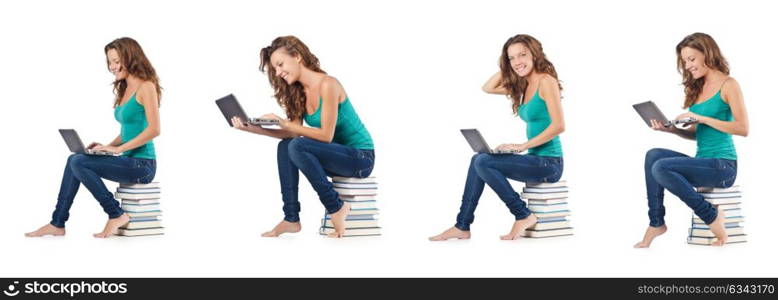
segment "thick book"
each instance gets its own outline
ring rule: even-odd
[[[567,187],[567,185],[566,180],[560,180],[560,181],[553,183],[536,183],[528,182],[524,185],[527,187],[536,188],[550,188]]]
[[[340,199],[344,201],[375,201],[377,196],[373,195],[345,195],[341,194],[340,196],[339,194]]]
[[[340,195],[376,195],[377,193],[377,189],[352,189],[334,188],[335,191]]]
[[[715,237],[715,235],[711,230],[707,229],[699,229],[691,228],[689,231],[689,235],[695,237]],[[743,227],[733,227],[731,228],[727,228],[725,229],[728,236],[741,235],[745,234]]]
[[[134,229],[119,229],[117,230],[117,234],[123,236],[141,236],[156,235],[160,235],[164,234],[164,228],[160,227],[156,228]]]
[[[729,193],[740,192],[740,188],[738,184],[728,188],[723,188],[703,187],[698,187],[697,190],[700,193]]]
[[[565,203],[542,205],[532,204],[528,205],[528,208],[534,213],[545,213],[561,211],[568,211],[568,205],[565,201]]]
[[[694,229],[709,229],[710,227],[706,224],[697,224],[693,223],[691,228]],[[733,228],[740,227],[740,223],[738,222],[734,222],[730,223],[726,223],[724,224],[725,228]]]
[[[714,237],[697,237],[689,236],[687,239],[687,243],[691,244],[700,245],[709,245],[718,240]],[[747,235],[743,234],[744,235],[728,236],[726,244],[735,243],[739,243],[746,242]]]
[[[121,229],[138,229],[157,228],[162,227],[161,221],[154,220],[156,221],[130,221],[129,223],[122,227],[119,228]]]
[[[521,193],[521,198],[526,199],[558,199],[567,198],[568,194],[565,192],[561,193]]]
[[[158,211],[138,212],[126,212],[131,219],[133,218],[150,217],[157,217],[162,215],[162,211],[158,210]]]
[[[135,222],[152,221],[159,221],[159,216],[150,216],[148,217],[130,217],[130,222]]]
[[[379,185],[375,184],[371,184],[351,183],[338,183],[336,182],[332,184],[334,188],[353,189],[377,189]]]
[[[734,198],[705,198],[705,200],[714,205],[722,205],[735,204],[740,203],[741,199],[740,197],[736,197]]]
[[[153,188],[158,188],[160,187],[159,182],[150,182],[152,183],[142,184],[124,183],[120,183],[119,187],[122,188],[138,189]]]
[[[522,191],[525,193],[557,193],[568,192],[568,188],[566,187],[550,188],[536,188],[524,187]]]
[[[137,194],[123,193],[117,193],[119,192],[115,193],[115,197],[121,199],[159,199],[161,195],[159,194],[161,193],[150,193],[146,194],[146,193]]]
[[[374,208],[356,209],[352,208],[348,214],[348,216],[355,215],[374,215],[379,214],[379,210],[378,208]]]
[[[120,187],[116,189],[118,193],[139,194],[162,193],[160,188],[122,188]]]
[[[122,204],[137,205],[142,205],[157,204],[161,203],[159,199],[122,199],[121,202]]]
[[[560,220],[562,221],[546,222],[539,222],[532,226],[527,229],[534,230],[550,230],[555,229],[570,228],[571,226],[570,221],[564,220]]]
[[[744,217],[742,216],[725,216],[725,223],[737,223],[744,222]],[[705,224],[705,222],[699,218],[697,217],[693,217],[692,222],[694,224]]]
[[[527,199],[528,204],[531,205],[550,205],[563,203],[567,203],[567,198],[561,198],[557,199]]]
[[[742,196],[740,192],[730,192],[728,193],[698,193],[701,195],[705,198],[707,199],[728,198],[739,198]]]
[[[533,212],[537,218],[548,218],[555,217],[570,216],[571,214],[572,213],[568,210],[564,211],[546,212]]]
[[[381,227],[376,227],[372,228],[346,228],[343,237],[365,236],[377,236],[381,235],[380,230],[381,232]],[[327,235],[335,232],[335,229],[331,227],[320,227],[319,231],[321,235]]]
[[[726,210],[740,209],[740,203],[732,203],[728,204],[721,204],[716,206],[716,209],[728,211]]]
[[[537,223],[552,222],[563,221],[567,221],[567,220],[566,216],[548,217],[544,217],[535,215],[538,218]]]
[[[350,201],[344,200],[344,202],[349,203],[351,207],[352,210],[369,209],[375,209],[377,208],[376,203],[376,201]]]
[[[372,176],[364,178],[343,177],[335,176],[333,177],[332,178],[332,182],[335,183],[347,183],[368,184],[375,184],[376,182],[376,177]]]
[[[525,237],[536,238],[551,237],[560,236],[573,235],[573,228],[560,228],[562,229],[542,230],[532,230],[528,229],[521,235]]]
[[[121,207],[124,211],[129,212],[142,212],[159,211],[160,209],[160,204],[136,205],[122,204]]]

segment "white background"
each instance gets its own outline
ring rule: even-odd
[[[113,2],[5,1],[0,4],[0,80],[4,106],[0,111],[3,143],[0,212],[0,276],[702,276],[776,276],[775,194],[771,189],[776,165],[773,84],[776,52],[774,6],[727,1],[643,2],[468,1],[356,3],[334,1],[179,3],[152,1]],[[283,218],[275,159],[276,140],[230,129],[212,101],[233,92],[251,115],[279,112],[266,77],[258,71],[258,50],[277,36],[292,34],[300,37],[321,60],[323,69],[341,81],[375,141],[377,158],[374,174],[379,177],[382,237],[332,240],[318,236],[316,229],[324,208],[301,175],[302,232],[277,239],[259,237]],[[649,130],[634,112],[630,104],[654,99],[670,118],[682,112],[683,94],[675,64],[674,46],[686,35],[698,31],[709,33],[717,40],[744,92],[752,128],[748,138],[735,137],[739,158],[738,182],[743,188],[748,243],[717,248],[686,245],[685,241],[691,210],[673,195],[666,196],[668,233],[656,240],[651,249],[632,250],[648,224],[643,175],[643,154],[652,147],[666,147],[694,155],[694,143]],[[478,127],[490,143],[524,142],[524,124],[511,114],[509,100],[481,92],[480,87],[495,71],[503,41],[516,33],[528,33],[541,40],[562,81],[567,130],[562,136],[575,236],[555,239],[500,241],[497,236],[508,232],[513,218],[490,188],[483,195],[469,241],[431,243],[426,238],[454,225],[471,151],[457,129]],[[49,222],[68,152],[56,129],[75,127],[86,141],[108,142],[120,131],[112,112],[111,76],[106,69],[102,46],[121,35],[138,39],[158,72],[164,89],[162,100],[162,135],[155,140],[158,157],[157,180],[162,183],[165,237],[93,239],[107,218],[84,187],[76,197],[65,237],[28,239],[23,234]]]

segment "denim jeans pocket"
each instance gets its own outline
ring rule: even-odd
[[[142,159],[134,159],[134,165],[139,169],[143,170],[145,174],[136,179],[136,183],[150,183],[154,179],[156,171],[156,163],[154,160]]]
[[[142,176],[137,179],[136,178],[136,183],[139,183],[144,184],[149,183],[154,179],[156,171],[155,168],[146,168],[147,172],[146,175]]]
[[[733,185],[736,179],[737,173],[736,161],[723,159],[717,159],[717,171],[720,172],[722,180],[720,183],[720,187],[725,188],[729,187]]]

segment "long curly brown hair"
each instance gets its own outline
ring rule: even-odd
[[[687,36],[676,46],[677,62],[677,68],[683,79],[682,83],[684,86],[685,97],[684,108],[688,108],[696,102],[701,92],[705,82],[705,77],[694,79],[693,75],[684,67],[684,63],[681,51],[683,48],[688,47],[695,49],[703,53],[704,57],[704,63],[706,67],[720,71],[726,75],[729,75],[729,68],[728,63],[721,53],[720,49],[714,39],[708,34],[698,32]]]
[[[262,48],[260,52],[260,71],[267,74],[270,83],[274,90],[274,95],[279,105],[284,108],[287,116],[291,120],[298,120],[302,118],[305,111],[306,98],[304,88],[299,81],[290,85],[283,79],[277,76],[276,70],[272,66],[270,57],[275,51],[280,49],[284,51],[289,55],[301,58],[301,63],[307,68],[312,71],[327,74],[320,67],[319,60],[309,49],[304,43],[294,36],[281,36],[273,40],[270,46]]]
[[[109,50],[113,49],[118,52],[121,62],[122,68],[126,70],[129,74],[134,76],[142,80],[151,82],[155,85],[158,98],[158,101],[161,101],[161,88],[158,77],[155,70],[146,56],[138,42],[131,38],[127,37],[123,37],[113,40],[104,47],[104,51],[107,56]],[[118,106],[125,94],[127,87],[126,79],[116,80],[113,83],[115,98],[114,107]],[[106,56],[106,61],[110,72],[110,63]]]
[[[502,77],[501,86],[509,91],[508,98],[512,100],[512,105],[513,113],[517,115],[519,106],[525,102],[524,95],[529,83],[527,79],[518,76],[512,68],[510,62],[507,52],[509,47],[514,44],[520,43],[526,46],[530,51],[533,57],[533,67],[535,72],[547,74],[557,79],[560,92],[562,89],[561,83],[559,83],[557,74],[553,65],[547,58],[543,51],[542,44],[532,36],[524,34],[519,34],[508,39],[503,46],[500,61],[501,79]]]

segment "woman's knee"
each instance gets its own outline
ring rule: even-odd
[[[89,158],[86,154],[75,153],[77,154],[71,154],[68,158],[67,163],[68,167],[73,168],[79,168],[83,167],[84,162]]]
[[[673,160],[667,159],[659,159],[655,161],[654,161],[652,165],[651,166],[651,173],[654,178],[659,178],[663,177],[668,173],[670,164],[669,163]]]
[[[472,159],[472,163],[476,170],[480,169],[484,169],[488,167],[491,160],[491,156],[485,153],[480,153],[475,155],[474,155]]]
[[[301,137],[297,137],[295,138],[289,139],[288,144],[288,151],[291,153],[299,153],[305,151],[306,146],[309,142],[307,138]]]

